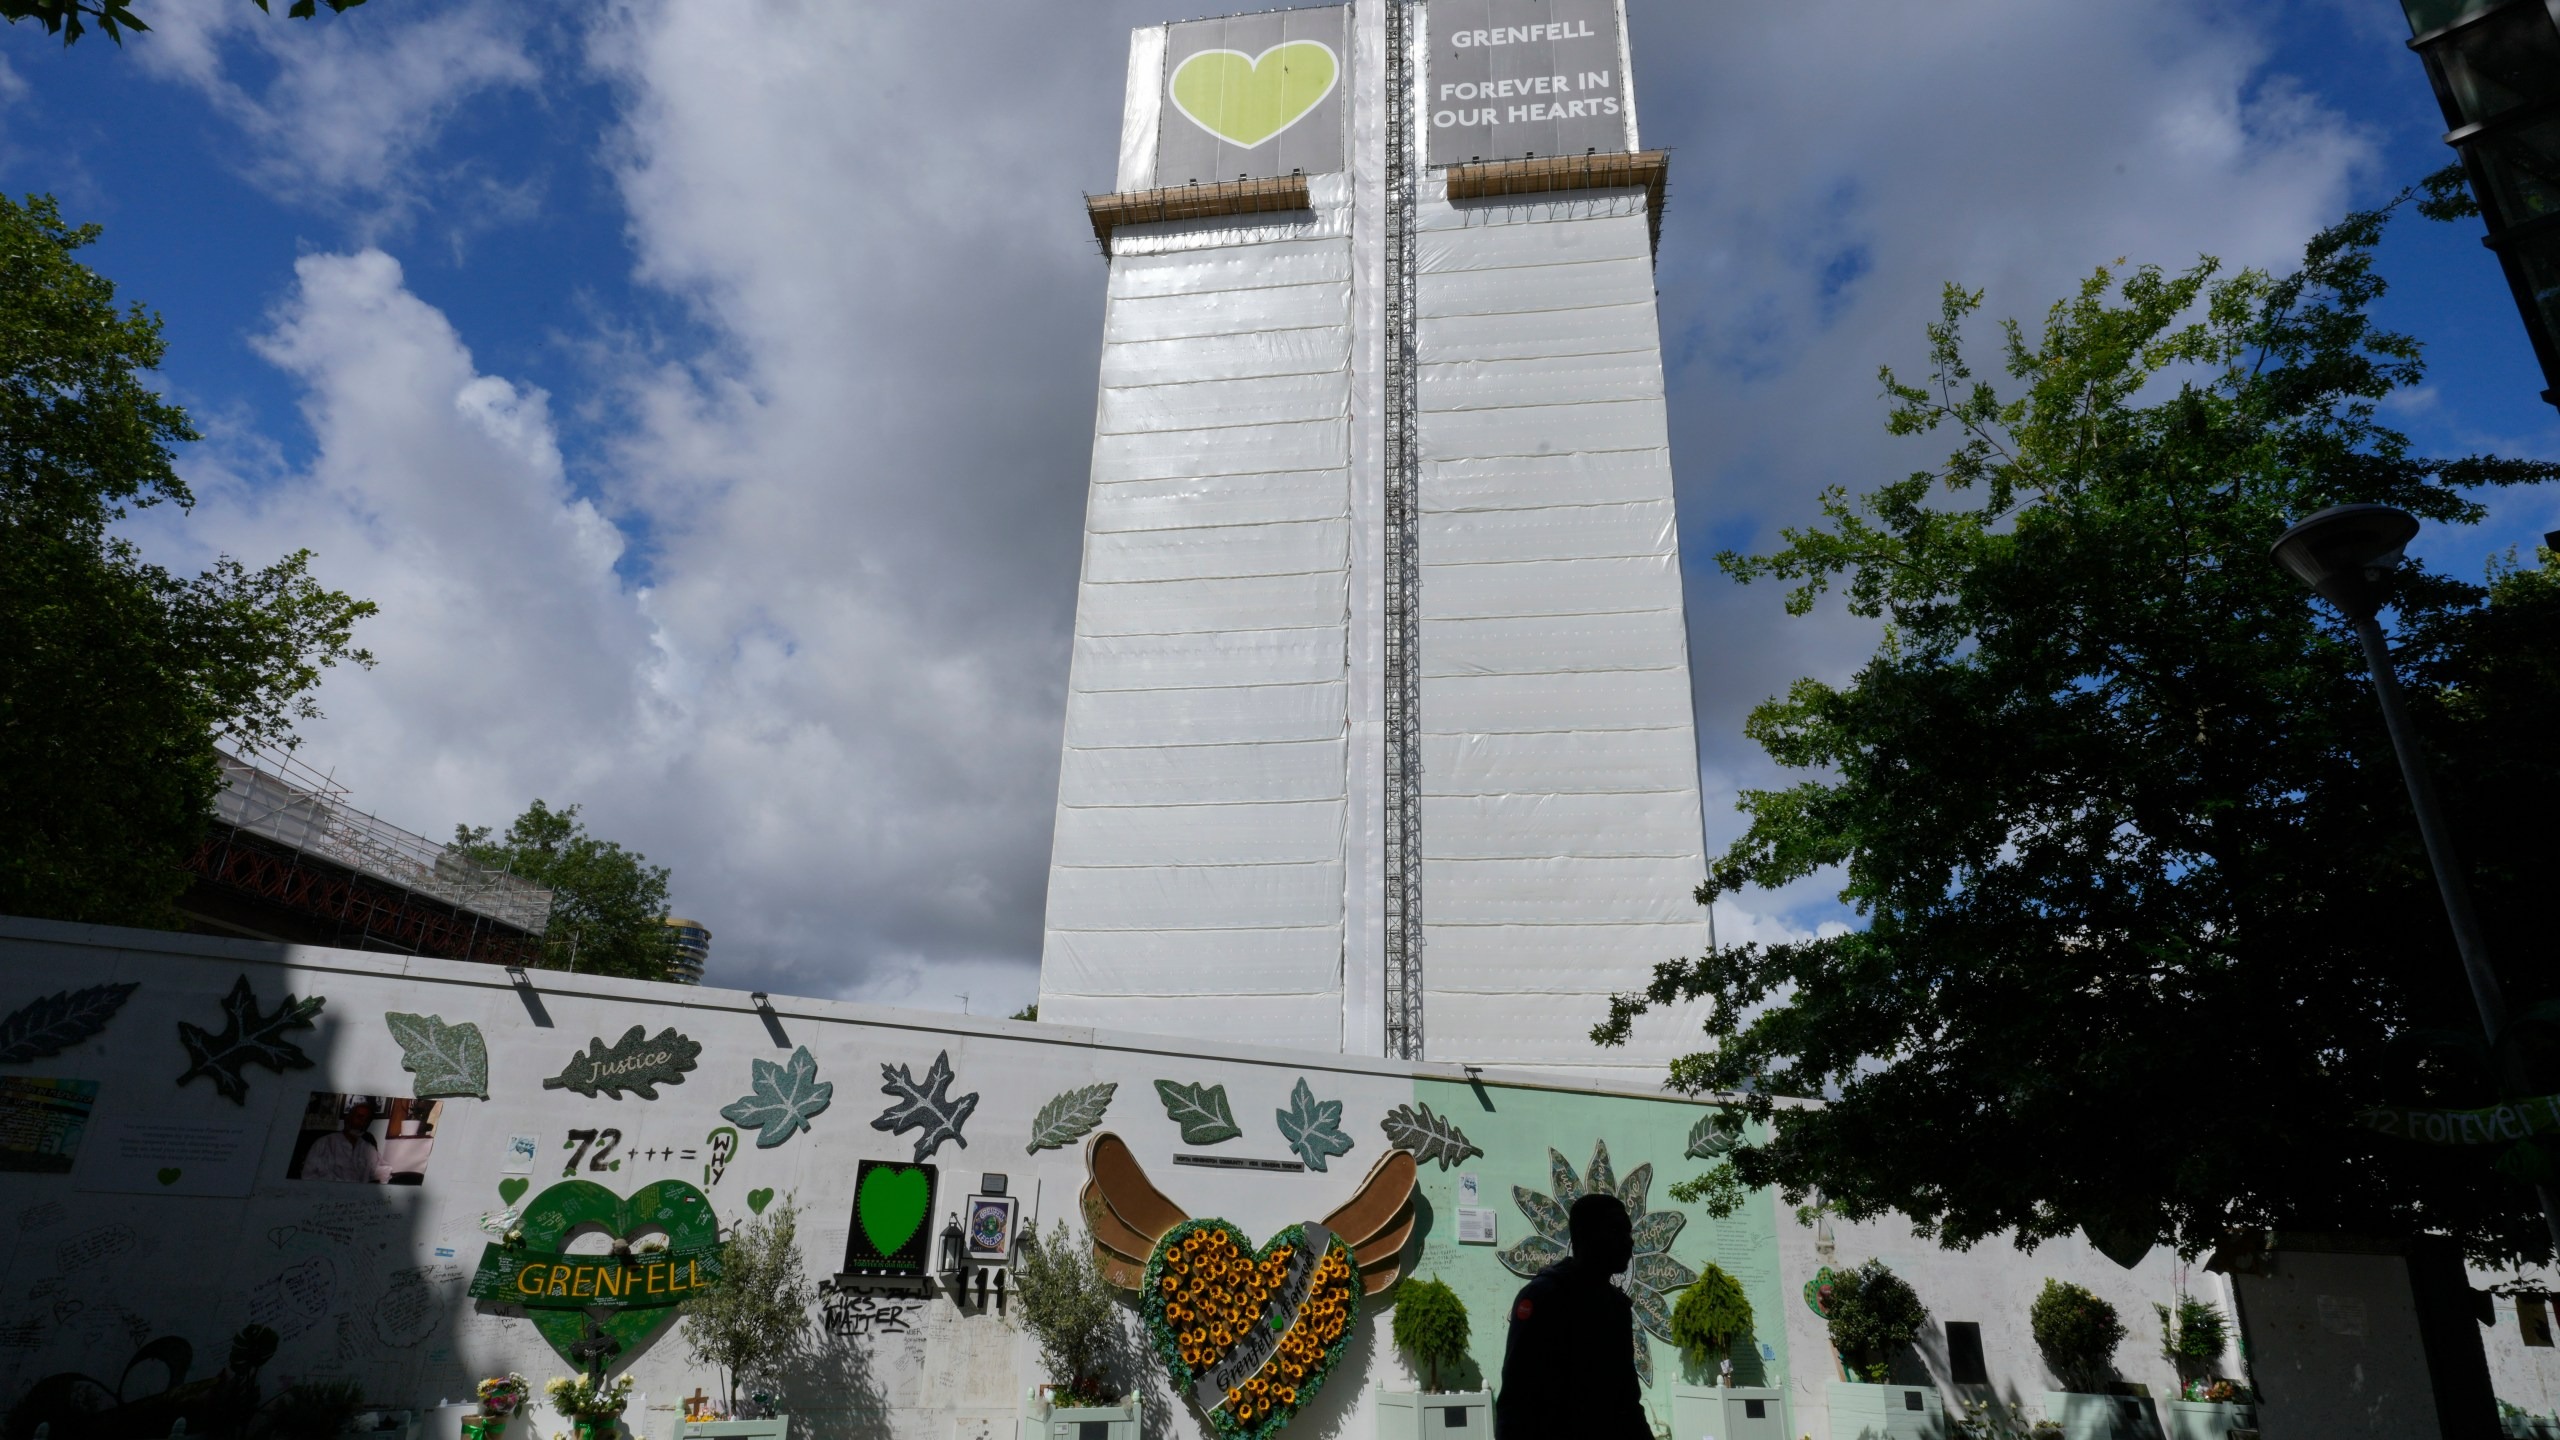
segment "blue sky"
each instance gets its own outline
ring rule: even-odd
[[[1103,281],[1078,198],[1109,185],[1125,28],[1193,12],[1150,4],[506,4],[388,0],[310,23],[263,18],[244,0],[142,0],[153,33],[65,50],[28,24],[0,34],[0,186],[49,193],[108,231],[90,261],[167,320],[167,383],[211,437],[185,461],[204,503],[137,532],[172,564],[312,546],[331,581],[382,601],[373,672],[332,676],[303,754],[393,821],[438,836],[456,822],[501,823],[534,796],[583,804],[598,828],[676,867],[678,908],[713,925],[716,977],[739,985],[1010,1010],[1033,991]],[[2439,120],[2395,6],[2330,0],[2095,7],[2040,0],[1753,7],[1630,0],[1644,132],[1676,156],[1660,278],[1712,844],[1731,838],[1733,789],[1775,778],[1738,730],[1743,711],[1797,674],[1845,675],[1870,638],[1841,615],[1787,620],[1773,590],[1731,588],[1708,559],[1806,516],[1820,484],[1872,482],[1930,459],[1883,436],[1874,367],[1914,364],[1942,280],[1988,287],[1992,314],[2030,314],[2107,260],[2283,265],[2315,226],[2444,164]],[[2423,450],[2560,455],[2560,428],[2479,230],[2408,217],[2386,245],[2384,319],[2427,342],[2429,382],[2391,412]],[[2420,547],[2459,574],[2560,524],[2560,495],[2497,496],[2491,524]],[[1832,914],[1815,888],[1736,902],[1727,935],[1788,933]]]

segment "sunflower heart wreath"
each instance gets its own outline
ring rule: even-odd
[[[1222,1219],[1187,1220],[1163,1235],[1147,1262],[1141,1307],[1152,1343],[1177,1391],[1188,1391],[1218,1434],[1236,1440],[1260,1440],[1275,1433],[1314,1398],[1347,1345],[1358,1310],[1359,1278],[1353,1255],[1342,1239],[1313,1221],[1286,1228],[1257,1251],[1243,1232]]]

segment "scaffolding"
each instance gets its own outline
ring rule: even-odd
[[[1385,187],[1384,648],[1384,927],[1385,1051],[1390,1058],[1424,1059],[1421,791],[1420,766],[1421,703],[1417,299],[1419,261],[1416,229],[1420,159],[1415,131],[1415,0],[1392,0],[1385,13],[1387,63]]]

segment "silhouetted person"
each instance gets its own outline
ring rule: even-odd
[[[1497,1440],[1582,1440],[1653,1440],[1643,1411],[1633,1353],[1633,1314],[1630,1299],[1609,1280],[1628,1268],[1633,1252],[1631,1222],[1624,1205],[1611,1195],[1583,1195],[1569,1211],[1570,1254],[1524,1285],[1513,1304],[1495,1416]]]

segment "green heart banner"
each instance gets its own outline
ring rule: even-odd
[[[2487,1145],[2511,1143],[2540,1135],[2560,1134],[2560,1095],[2510,1101],[2499,1105],[2465,1110],[2447,1110],[2391,1107],[2369,1110],[2356,1116],[2357,1123],[2396,1138],[2444,1145]]]
[[[925,1274],[932,1236],[928,1224],[937,1173],[935,1166],[865,1159],[858,1161],[852,1221],[848,1235],[844,1272],[854,1274]]]
[[[707,1197],[685,1181],[657,1180],[624,1198],[589,1180],[570,1180],[551,1185],[526,1204],[519,1223],[521,1243],[487,1245],[467,1292],[475,1298],[522,1307],[543,1337],[563,1359],[580,1366],[590,1324],[609,1343],[612,1356],[628,1356],[675,1319],[673,1307],[720,1280],[723,1268],[717,1221]],[[663,1233],[667,1248],[624,1255],[568,1254],[561,1248],[579,1233],[593,1229],[625,1242],[644,1230]]]
[[[1231,49],[1200,50],[1177,64],[1167,86],[1169,94],[1179,112],[1213,136],[1244,149],[1254,149],[1294,125],[1333,93],[1340,66],[1332,48],[1314,40],[1297,40],[1275,45],[1252,57]]]

